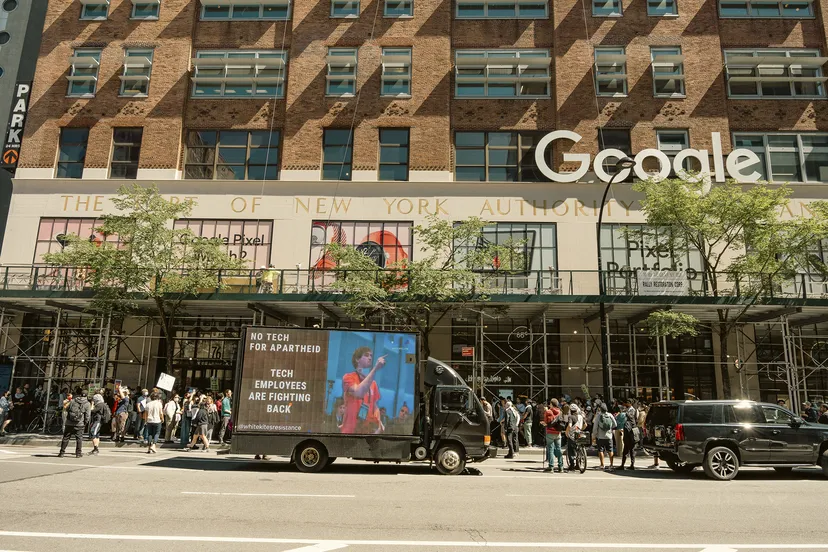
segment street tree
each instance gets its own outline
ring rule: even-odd
[[[754,305],[764,303],[771,295],[777,295],[800,273],[826,273],[826,265],[814,253],[821,240],[828,238],[828,201],[813,201],[807,207],[808,215],[795,215],[787,208],[791,190],[787,186],[762,183],[746,185],[731,181],[711,185],[700,178],[688,174],[686,178],[639,181],[632,188],[643,194],[642,207],[647,224],[639,233],[662,251],[670,251],[676,259],[690,252],[701,257],[701,279],[707,295],[716,298],[725,298],[715,306],[716,320],[712,330],[717,334],[725,397],[731,397],[728,355],[728,338]],[[658,314],[653,320],[658,334],[674,336],[694,332],[696,327],[686,315]],[[655,228],[670,230],[654,232]],[[730,309],[721,303],[730,303]]]
[[[343,293],[344,299],[340,304],[351,317],[367,320],[381,318],[394,327],[420,334],[422,351],[426,359],[431,353],[430,336],[434,328],[451,312],[467,307],[475,308],[489,300],[491,293],[517,273],[525,271],[526,255],[524,241],[510,239],[495,243],[487,239],[483,230],[490,224],[480,218],[472,217],[457,223],[430,216],[424,224],[413,228],[421,248],[414,259],[405,259],[379,268],[376,261],[357,248],[339,243],[331,243],[325,251],[335,266],[331,271],[335,278],[333,288]],[[487,307],[490,315],[498,315],[500,309]]]
[[[166,369],[180,381],[181,374],[174,368],[173,359],[175,347],[175,318],[182,310],[183,301],[207,290],[221,289],[220,269],[229,272],[243,268],[243,262],[229,255],[226,248],[218,238],[208,239],[195,236],[189,228],[174,228],[173,221],[190,215],[195,204],[192,200],[177,203],[163,198],[156,186],[144,187],[136,185],[122,186],[112,200],[117,212],[104,215],[95,231],[105,238],[99,242],[75,235],[66,236],[64,250],[44,255],[43,260],[49,264],[64,267],[95,293],[89,309],[118,316],[135,314],[149,318],[158,323],[165,339]],[[150,308],[140,306],[148,299]],[[114,235],[118,240],[105,239]]]

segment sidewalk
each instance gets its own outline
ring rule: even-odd
[[[42,447],[53,446],[58,447],[61,441],[62,435],[50,435],[26,433],[16,433],[10,434],[8,433],[0,438],[0,445],[33,446],[38,446]],[[125,442],[114,442],[110,440],[110,436],[101,436],[99,448],[139,448],[144,449],[146,446],[141,445],[139,441],[128,436]],[[183,449],[178,439],[171,443],[164,443],[159,441],[157,447],[167,449]],[[216,450],[221,450],[221,445],[211,441],[211,449],[216,446]],[[92,443],[87,433],[83,438],[84,443]]]

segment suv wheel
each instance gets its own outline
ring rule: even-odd
[[[739,468],[739,461],[735,452],[731,448],[721,446],[712,448],[706,455],[703,466],[705,474],[710,478],[723,481],[732,480],[737,475]]]

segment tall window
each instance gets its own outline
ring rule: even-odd
[[[651,54],[654,89],[654,97],[683,97],[685,93],[684,59],[680,45],[673,47],[651,47]]]
[[[330,17],[335,18],[356,18],[359,16],[360,8],[360,4],[359,0],[331,0],[331,10]]]
[[[548,50],[457,50],[455,60],[455,95],[459,98],[487,97],[506,98],[529,97],[548,97],[550,93],[550,70],[551,58]]]
[[[193,87],[193,97],[275,97],[280,98],[284,96],[284,81],[287,58],[287,52],[279,50],[245,51],[240,50],[222,51],[198,51],[192,62],[194,66]]]
[[[58,178],[82,178],[82,176],[87,148],[89,129],[85,128],[61,128],[56,176]]]
[[[592,0],[592,16],[622,16],[622,11],[621,0]]]
[[[630,131],[627,129],[602,129],[598,129],[598,134],[599,150],[614,148],[623,152],[628,156],[632,156],[632,151],[630,137]],[[608,174],[612,174],[616,173],[615,164],[617,160],[613,158],[608,158],[603,164],[603,168]]]
[[[680,151],[689,148],[689,136],[687,130],[670,129],[668,130],[656,130],[657,145],[658,149],[666,154],[672,164],[675,157]],[[684,170],[698,170],[701,168],[696,164],[698,160],[693,160],[686,158],[683,164]],[[671,176],[674,176],[674,172],[671,168]]]
[[[760,163],[744,169],[741,171],[746,174],[755,171],[760,173],[762,179],[778,182],[828,182],[828,134],[815,133],[733,133],[734,148],[743,148],[753,150],[759,157]]]
[[[109,0],[95,3],[91,2],[83,3],[81,7],[81,12],[80,19],[85,20],[106,20],[108,16]]]
[[[250,268],[270,265],[273,230],[273,221],[257,220],[178,219],[172,224],[175,229],[189,228],[195,236],[202,238],[219,238],[225,245],[227,251],[230,256],[244,261]]]
[[[95,94],[99,71],[102,49],[75,49],[70,60],[71,65],[68,77],[69,85],[67,95],[72,96],[92,96]]]
[[[777,2],[770,0],[719,0],[719,13],[721,18],[810,18],[814,17],[813,3],[808,1],[781,1]]]
[[[826,60],[817,50],[750,49],[752,50],[725,50],[725,59],[728,94],[732,98],[790,97],[825,98],[824,80],[822,68]]]
[[[508,2],[497,0],[456,0],[456,18],[461,19],[532,19],[548,17],[548,0],[516,0]]]
[[[142,2],[133,1],[131,19],[150,20],[158,19],[160,8],[160,0],[154,0],[156,1]]]
[[[130,48],[125,50],[125,55],[123,73],[121,77],[120,95],[124,96],[144,96],[148,95],[149,84],[153,61],[154,49],[144,49]]]
[[[455,133],[455,180],[460,181],[548,181],[537,169],[535,163],[535,146],[544,133],[540,132],[459,132]],[[548,158],[546,163],[550,163],[552,148],[547,148]]]
[[[647,0],[647,12],[649,16],[662,16],[677,15],[677,0]]]
[[[382,48],[382,86],[381,95],[386,96],[411,96],[412,48]]]
[[[43,263],[43,254],[61,251],[63,246],[57,241],[56,237],[62,234],[67,235],[73,234],[82,239],[87,239],[96,243],[103,243],[104,241],[115,244],[119,243],[119,237],[114,234],[104,236],[94,230],[102,224],[102,220],[90,217],[78,218],[44,217],[40,219],[39,224],[33,259],[33,263]],[[56,273],[62,280],[66,273],[63,271]]]
[[[380,130],[379,134],[380,138],[379,167],[379,180],[384,181],[408,181],[409,153],[409,129],[393,129],[387,128]]]
[[[384,7],[384,17],[413,17],[413,0],[385,0]]]
[[[280,130],[271,131],[201,130],[194,130],[187,133],[187,153],[185,165],[185,179],[252,180],[277,180],[279,176],[280,150]]]
[[[116,179],[133,179],[137,177],[137,172],[140,155],[143,128],[117,128],[113,130],[113,144],[109,178]]]
[[[201,20],[285,20],[289,18],[290,8],[290,0],[251,0],[243,4],[226,0],[201,0]]]
[[[353,135],[350,130],[338,129],[325,129],[323,137],[323,157],[322,180],[345,180],[350,181],[352,176],[351,172],[352,166],[353,142]]]
[[[626,52],[624,47],[596,47],[594,52],[595,60],[595,69],[596,89],[598,96],[627,96]]]
[[[332,96],[345,96],[354,95],[356,91],[357,59],[357,48],[328,48],[328,52],[326,60],[327,64],[327,79],[326,94]]]

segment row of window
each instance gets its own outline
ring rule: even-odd
[[[759,98],[772,97],[825,98],[825,88],[822,67],[828,60],[815,49],[729,49],[724,52],[725,74],[729,98]],[[551,68],[552,59],[548,50],[512,49],[456,50],[455,55],[455,98],[550,98]],[[193,60],[192,93],[194,97],[234,98],[253,97],[284,97],[288,53],[282,50],[207,50],[198,52]],[[594,48],[594,76],[596,93],[600,96],[625,97],[628,93],[627,56],[625,47],[601,46]],[[684,55],[680,46],[650,47],[654,97],[685,97]],[[326,57],[326,94],[330,96],[351,96],[356,94],[358,61],[358,49],[330,47]],[[412,48],[382,48],[381,96],[411,96]],[[147,96],[153,62],[153,48],[127,48],[124,52],[124,62],[120,90],[122,96]],[[70,96],[92,96],[96,93],[102,49],[79,48],[74,51],[68,76]]]
[[[281,163],[281,132],[277,130],[193,130],[186,133],[184,179],[251,180],[278,180]],[[456,131],[454,135],[455,181],[546,181],[535,165],[535,147],[544,132],[481,131]],[[755,170],[766,180],[778,182],[828,182],[828,133],[751,133],[735,132],[733,136],[734,148],[747,148],[757,153],[760,164],[744,169],[745,173]],[[408,181],[410,133],[408,128],[384,128],[379,131],[379,164],[378,179],[382,181]],[[352,180],[353,133],[345,129],[325,129],[323,134],[321,179],[326,180]],[[136,178],[142,139],[142,128],[115,128],[113,136],[109,178]],[[60,178],[82,178],[89,132],[87,128],[63,128],[60,136],[56,176]],[[690,148],[689,131],[678,129],[656,130],[657,147],[671,159],[682,150]],[[633,155],[629,129],[601,129],[598,134],[599,149],[616,148],[628,155]],[[548,148],[547,163],[551,165],[552,151]],[[699,167],[688,164],[687,169],[696,171]],[[609,160],[605,170],[612,171]]]
[[[286,20],[290,18],[291,0],[251,0],[245,3],[223,0],[201,0],[200,19],[206,21],[231,21]],[[548,0],[455,0],[455,18],[460,19],[546,19],[549,15]],[[784,1],[751,0],[719,0],[719,14],[721,18],[814,18],[813,0]],[[147,1],[135,0],[132,4],[131,18],[138,20],[158,20],[161,0]],[[330,18],[357,18],[360,13],[360,0],[330,0]],[[107,20],[109,9],[109,1],[82,0],[81,20]],[[591,0],[592,15],[598,17],[619,17],[623,15],[621,0]],[[383,17],[412,17],[414,6],[413,0],[384,0]],[[678,14],[677,0],[647,0],[647,16],[673,16]]]

